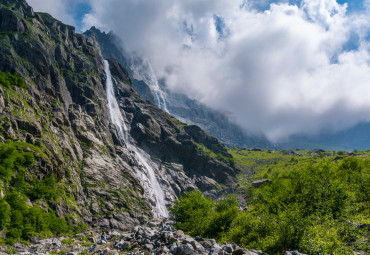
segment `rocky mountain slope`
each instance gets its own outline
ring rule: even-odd
[[[36,160],[25,169],[15,165],[13,172],[6,178],[0,174],[0,192],[6,204],[10,203],[10,192],[17,192],[27,201],[27,207],[39,207],[67,220],[74,226],[83,223],[93,227],[120,229],[127,229],[153,215],[157,201],[148,195],[149,184],[145,184],[137,174],[152,168],[164,194],[167,206],[183,191],[198,188],[204,191],[215,192],[215,185],[232,183],[236,172],[231,155],[227,153],[225,147],[198,127],[184,124],[140,97],[133,88],[128,73],[115,59],[108,59],[116,98],[127,129],[127,136],[131,139],[134,150],[120,138],[116,125],[112,123],[106,95],[107,74],[104,69],[104,63],[99,44],[92,38],[75,32],[74,28],[64,24],[45,13],[35,13],[24,0],[0,0],[0,72],[4,78],[0,83],[0,143],[11,146],[14,142],[18,151],[28,153]],[[30,189],[55,175],[58,194],[54,196],[31,196]],[[19,179],[26,188],[20,189],[15,180],[23,173],[24,177]],[[134,153],[139,149],[141,154]]]
[[[249,134],[236,125],[231,122],[225,114],[211,109],[195,100],[193,100],[182,94],[173,92],[167,89],[164,80],[156,81],[163,94],[163,98],[166,104],[166,108],[171,114],[185,123],[197,125],[219,139],[223,143],[232,147],[258,147],[269,148],[273,146],[265,137]],[[159,106],[163,109],[163,103],[157,100],[154,94],[156,93],[145,80],[157,79],[152,75],[150,64],[136,55],[126,52],[123,46],[123,41],[113,32],[105,33],[94,27],[84,33],[89,36],[96,39],[100,44],[104,58],[115,58],[129,73],[134,89],[145,99]]]

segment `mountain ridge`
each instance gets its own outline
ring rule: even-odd
[[[0,177],[1,200],[12,208],[10,196],[14,190],[29,203],[24,205],[24,213],[34,208],[40,208],[65,220],[70,226],[75,227],[85,224],[89,227],[120,229],[127,229],[153,216],[152,208],[156,202],[149,198],[143,184],[134,173],[143,167],[141,161],[119,138],[116,127],[110,121],[107,103],[106,88],[107,76],[104,69],[103,58],[98,42],[81,34],[76,33],[74,27],[66,25],[47,14],[37,13],[23,0],[0,0],[0,69],[7,77],[11,72],[20,75],[24,80],[26,87],[22,88],[13,85],[9,88],[1,84],[0,89],[0,145],[19,142],[29,147],[24,149],[33,154],[35,161],[33,165],[22,168],[15,166],[11,170],[10,180]],[[217,186],[233,182],[237,170],[232,164],[232,156],[226,152],[226,148],[215,139],[196,128],[180,122],[139,96],[132,87],[127,71],[113,59],[108,59],[114,82],[114,91],[119,103],[119,108],[129,129],[129,135],[133,137],[135,146],[141,149],[155,171],[155,175],[164,190],[168,206],[184,190],[200,189],[214,194]],[[30,197],[29,192],[53,177],[56,176],[55,189],[61,193],[49,198]],[[25,177],[21,189],[15,181],[22,173]],[[9,233],[15,229],[11,220],[5,232]],[[14,145],[16,150],[23,154],[21,147]],[[36,151],[41,151],[46,157],[39,157]],[[22,234],[14,234],[14,239],[21,238]],[[215,153],[223,156],[219,158],[215,157]]]

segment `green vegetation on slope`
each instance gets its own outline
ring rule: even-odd
[[[0,191],[2,195],[0,197],[0,229],[5,231],[6,237],[4,241],[0,239],[0,243],[5,241],[10,244],[18,240],[27,240],[32,236],[39,235],[48,236],[72,233],[73,230],[78,231],[81,229],[73,229],[71,225],[63,218],[58,218],[54,212],[44,203],[48,201],[56,201],[62,193],[54,175],[51,175],[42,180],[37,179],[32,176],[30,169],[35,166],[36,158],[45,156],[40,148],[30,144],[22,142],[17,142],[9,140],[5,143],[0,144]]]
[[[209,238],[215,238],[222,242],[231,241],[242,244],[250,249],[260,249],[271,254],[281,254],[285,251],[296,249],[309,254],[352,254],[358,249],[369,253],[370,193],[370,159],[365,155],[357,157],[347,157],[342,153],[331,153],[325,158],[326,152],[313,153],[302,151],[293,157],[285,152],[273,153],[266,151],[253,151],[247,156],[255,158],[237,162],[243,158],[235,156],[237,163],[253,169],[259,177],[267,178],[271,181],[258,187],[248,184],[242,186],[246,207],[245,211],[239,211],[238,205],[235,198],[229,197],[221,201],[214,201],[198,192],[187,193],[176,201],[171,210],[178,227],[192,235],[202,235]],[[248,151],[240,151],[244,155]]]
[[[207,148],[204,144],[196,143],[198,147],[198,149],[202,151],[207,155],[213,158],[221,161],[227,164],[228,164],[233,167],[235,166],[235,161],[233,157],[223,155],[222,153],[217,153],[217,154],[211,150]]]
[[[23,88],[27,88],[26,84],[23,78],[17,74],[16,73],[14,74],[3,72],[0,71],[0,85],[7,88],[12,88],[10,87],[15,86]]]

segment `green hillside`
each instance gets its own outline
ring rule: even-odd
[[[238,194],[218,201],[205,197],[199,192],[188,193],[179,199],[172,208],[177,225],[192,235],[199,235],[217,239],[224,242],[232,241],[243,245],[250,249],[257,249],[265,251],[269,254],[282,254],[287,250],[297,250],[309,254],[352,254],[356,251],[369,252],[370,196],[370,152],[357,152],[353,153],[318,151],[250,150],[233,149],[229,151],[234,157],[237,165],[244,169],[239,176]],[[242,210],[238,210],[237,200],[243,197],[246,207]],[[266,181],[259,186],[252,182],[261,179]]]

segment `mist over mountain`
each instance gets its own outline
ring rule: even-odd
[[[168,89],[164,80],[157,80],[158,85],[166,105],[166,109],[169,113],[185,123],[198,125],[212,135],[216,137],[225,144],[231,147],[261,147],[268,148],[272,146],[266,138],[261,135],[248,134],[240,127],[234,124],[228,119],[227,114],[214,110],[195,100],[188,98],[186,95],[174,92]],[[149,64],[143,65],[144,60],[137,56],[130,54],[123,48],[124,42],[113,32],[105,33],[94,27],[84,33],[95,38],[101,46],[103,56],[106,58],[116,58],[129,72],[134,89],[145,99],[150,101],[165,110],[158,102],[153,94],[153,86],[148,85],[144,80],[143,76],[151,71]],[[138,68],[140,68],[140,72],[137,72]]]
[[[254,1],[220,1],[182,2],[158,1],[154,4],[143,0],[132,3],[121,3],[115,0],[110,0],[104,4],[95,2],[84,18],[85,29],[95,25],[107,31],[112,30],[124,40],[126,50],[146,57],[150,62],[157,77],[165,79],[169,90],[185,95],[217,111],[227,112],[229,119],[245,130],[254,133],[261,133],[274,143],[279,143],[293,135],[315,135],[328,131],[333,133],[348,129],[360,123],[368,123],[370,106],[368,98],[370,73],[369,62],[369,1],[363,1],[361,9],[349,11],[346,3],[332,0],[312,1],[263,1],[262,5]]]
[[[344,130],[336,131],[330,130],[322,131],[316,134],[309,135],[305,134],[299,134],[275,141],[270,141],[262,135],[256,135],[231,122],[229,118],[230,113],[223,113],[212,109],[208,107],[196,100],[188,98],[186,95],[172,91],[167,88],[165,80],[160,80],[158,84],[163,93],[166,106],[171,114],[177,118],[189,124],[194,124],[198,125],[227,145],[232,147],[263,148],[276,148],[291,149],[300,148],[309,149],[320,148],[330,150],[345,150],[350,151],[356,149],[360,149],[365,150],[370,148],[370,124],[362,123]],[[105,33],[94,27],[84,33],[90,36],[94,36],[102,46],[102,54],[106,57],[115,57],[128,70],[135,89],[142,97],[160,106],[152,92],[151,88],[135,70],[135,64],[144,62],[139,56],[128,53],[124,48],[124,42],[113,32]],[[141,64],[141,73],[153,72]],[[135,57],[136,61],[132,61]]]
[[[360,123],[355,126],[341,131],[335,132],[330,131],[321,133],[317,135],[297,135],[290,137],[288,141],[282,142],[276,145],[277,148],[290,149],[300,148],[311,149],[321,148],[327,150],[342,150],[346,151],[361,150],[369,150],[370,146],[370,123]]]

